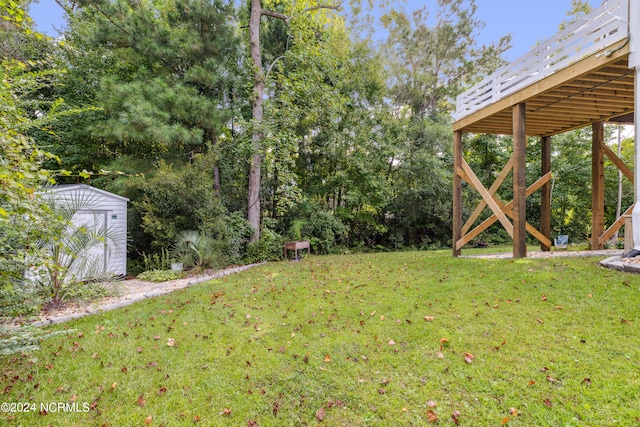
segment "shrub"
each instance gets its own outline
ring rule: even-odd
[[[214,188],[211,176],[213,158],[202,155],[197,155],[192,164],[182,165],[174,169],[171,165],[161,162],[152,177],[141,182],[142,197],[132,203],[140,214],[142,229],[153,238],[153,245],[156,249],[170,247],[179,232],[183,230],[203,230],[208,233],[216,233],[224,228],[224,217],[228,214]]]
[[[329,211],[316,211],[310,216],[303,229],[304,236],[311,236],[309,240],[312,247],[312,251],[317,254],[327,254],[335,252],[345,243],[348,235],[348,228],[336,217]]]
[[[27,281],[39,295],[46,299],[46,303],[54,307],[60,307],[66,300],[84,298],[91,299],[95,295],[105,295],[108,287],[101,285],[114,277],[107,271],[101,252],[105,246],[117,251],[121,249],[117,246],[120,240],[117,229],[107,226],[102,215],[94,214],[92,226],[77,226],[72,223],[73,216],[80,211],[89,211],[95,206],[96,198],[88,193],[78,192],[65,199],[59,200],[46,194],[42,196],[46,201],[50,209],[60,221],[55,229],[56,233],[52,237],[40,239],[37,243],[49,257],[44,262],[33,265],[26,273]]]
[[[248,244],[245,259],[246,263],[252,263],[264,261],[276,261],[281,260],[283,256],[284,238],[274,231],[265,228],[262,232],[262,236],[258,241]]]
[[[140,280],[152,282],[162,282],[180,279],[184,276],[183,272],[171,270],[152,270],[140,273],[137,277]]]
[[[199,272],[207,268],[219,268],[223,263],[223,257],[220,250],[225,246],[225,243],[215,239],[208,235],[197,231],[181,231],[176,237],[171,250],[171,257],[183,263],[186,267],[191,268]]]
[[[325,254],[341,252],[341,248],[347,244],[349,228],[331,211],[325,209],[319,204],[308,201],[304,201],[297,206],[292,212],[293,216],[289,224],[288,235],[295,240],[309,240],[312,247],[312,253]]]
[[[24,286],[18,286],[8,287],[0,290],[0,320],[3,318],[9,318],[21,316],[31,316],[36,314],[40,311],[40,306],[43,300],[32,290]]]
[[[143,259],[144,271],[153,270],[166,270],[170,269],[171,265],[171,260],[169,252],[167,249],[163,248],[159,253],[155,253],[148,255],[145,253],[143,253]]]
[[[74,330],[67,330],[51,332],[45,332],[32,326],[16,327],[4,327],[0,326],[0,356],[18,353],[25,353],[31,351],[39,350],[41,341],[53,336],[68,334]]]

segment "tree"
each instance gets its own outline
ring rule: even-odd
[[[52,229],[60,222],[43,201],[35,196],[44,185],[53,181],[50,172],[43,167],[44,160],[55,157],[38,147],[32,139],[24,133],[32,125],[23,104],[18,101],[17,93],[26,85],[35,83],[41,74],[28,72],[27,65],[15,59],[8,59],[6,55],[0,64],[0,156],[0,306],[2,315],[23,314],[27,300],[23,286],[23,277],[28,264],[44,264],[48,262],[47,254],[35,245],[35,241],[52,236]],[[29,25],[30,20],[19,2],[5,1],[0,6],[0,17],[3,23],[2,31],[22,33],[26,35],[32,34]]]
[[[511,35],[503,36],[499,41],[486,46],[478,47],[475,35],[484,27],[484,23],[474,17],[477,7],[474,0],[440,0],[435,25],[431,26],[428,20],[429,16],[426,7],[416,11],[409,17],[404,13],[393,10],[381,18],[389,35],[384,47],[389,60],[391,79],[391,91],[395,104],[410,106],[413,114],[421,118],[452,111],[452,102],[458,94],[498,68],[504,62],[500,56],[510,45]]]
[[[592,10],[588,0],[572,0],[571,5],[571,9],[565,13],[570,18],[562,22],[559,26],[559,30],[561,31],[572,25],[580,20]]]
[[[323,9],[338,9],[340,4],[319,4],[299,10],[292,8],[295,14],[287,14],[263,8],[261,0],[251,0],[251,6],[249,24],[250,55],[254,69],[253,84],[252,115],[252,153],[249,166],[248,205],[248,221],[254,232],[250,241],[254,242],[258,240],[260,235],[260,219],[261,215],[260,204],[262,149],[261,145],[264,134],[261,128],[264,115],[263,103],[264,101],[265,77],[260,39],[260,23],[262,16],[267,16],[282,20],[287,23],[297,16],[313,11]]]
[[[103,111],[103,119],[89,124],[95,140],[105,147],[112,158],[125,155],[151,159],[169,158],[179,161],[188,160],[190,154],[216,148],[217,141],[229,119],[229,90],[234,79],[233,66],[238,57],[238,45],[231,19],[233,12],[231,5],[222,1],[178,0],[139,2],[124,0],[112,1],[91,0],[81,2],[72,14],[68,38],[70,46],[68,58],[80,73],[93,70],[94,76],[87,76],[94,86],[89,88],[89,98],[80,102],[91,102]]]

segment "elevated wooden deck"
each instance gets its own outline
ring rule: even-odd
[[[604,156],[609,157],[625,176],[635,183],[635,200],[640,199],[638,167],[635,173],[610,150],[604,140],[604,121],[635,123],[637,136],[637,112],[639,108],[638,81],[640,66],[640,6],[638,0],[609,0],[580,21],[540,44],[527,54],[497,71],[458,97],[454,125],[453,254],[459,257],[462,248],[498,220],[514,241],[513,257],[526,257],[526,233],[531,234],[540,241],[543,251],[551,247],[550,224],[551,136],[590,125],[593,130],[592,153],[592,249],[603,249],[604,243],[625,222],[619,219],[605,231],[604,221]],[[463,133],[513,135],[513,155],[490,189],[484,188],[463,157]],[[542,154],[540,179],[526,188],[526,142],[528,135],[541,137]],[[464,223],[462,216],[462,179],[481,195],[482,201]],[[526,198],[536,191],[541,191],[540,231],[526,222]],[[506,203],[497,197],[497,191],[509,173],[513,174],[513,201]],[[487,206],[494,214],[473,228]],[[634,244],[640,251],[640,226],[634,227]],[[640,202],[633,212],[633,221],[640,224]],[[640,162],[640,155],[636,143],[636,163]]]
[[[585,21],[577,22],[551,38],[541,43],[529,53],[500,69],[458,97],[453,131],[495,134],[512,134],[512,106],[521,103],[526,103],[526,116],[527,135],[534,136],[552,135],[600,121],[626,115],[634,111],[634,70],[629,68],[629,0],[610,0],[587,16]]]

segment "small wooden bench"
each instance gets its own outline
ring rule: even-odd
[[[285,242],[284,247],[284,256],[287,260],[288,259],[287,252],[289,250],[294,250],[295,252],[295,257],[294,259],[298,260],[298,250],[303,249],[307,249],[309,254],[310,252],[310,242],[308,241],[291,241],[289,242]]]

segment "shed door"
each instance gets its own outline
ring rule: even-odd
[[[103,235],[108,226],[107,222],[108,218],[108,211],[78,211],[73,218],[73,222],[76,227],[83,227],[96,233]],[[91,246],[87,253],[87,259],[95,260],[99,260],[99,266],[103,271],[107,271],[109,254],[107,242],[102,243]],[[98,267],[97,261],[95,266]]]

